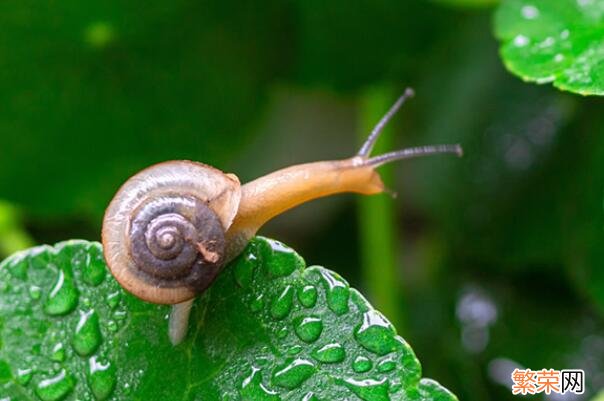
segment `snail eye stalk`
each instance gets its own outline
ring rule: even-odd
[[[424,156],[440,154],[453,154],[459,157],[463,156],[463,151],[460,144],[424,146],[416,147],[397,150],[373,157],[369,157],[373,148],[384,128],[401,108],[404,103],[416,94],[412,88],[407,88],[375,126],[366,140],[356,155],[364,159],[363,165],[375,168],[394,161]]]

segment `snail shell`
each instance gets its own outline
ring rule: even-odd
[[[237,177],[203,164],[187,161],[171,161],[152,166],[131,177],[119,190],[109,205],[104,218],[102,236],[105,259],[113,275],[124,288],[138,297],[153,303],[172,304],[179,303],[193,298],[209,286],[220,271],[225,261],[225,233],[236,216],[241,196],[240,184]]]

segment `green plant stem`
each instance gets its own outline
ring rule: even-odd
[[[397,240],[396,217],[393,199],[385,194],[368,197],[360,197],[358,203],[359,236],[362,277],[368,298],[390,319],[400,332],[403,328],[403,320],[400,279],[397,273],[399,266],[397,259],[397,244],[401,242]],[[363,93],[360,102],[358,122],[358,134],[360,139],[364,141],[373,127],[390,107],[396,98],[394,91],[388,86],[372,87]],[[376,155],[393,149],[394,140],[392,127],[387,126],[382,133],[372,153]],[[393,166],[387,165],[380,168],[379,172],[386,186],[389,187],[393,181]]]

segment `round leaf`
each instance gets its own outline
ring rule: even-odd
[[[502,2],[496,14],[496,34],[502,42],[501,53],[505,64],[509,70],[525,80],[540,83],[552,82],[558,88],[586,95],[604,95],[604,9],[604,0],[587,1],[565,0],[507,0]]]

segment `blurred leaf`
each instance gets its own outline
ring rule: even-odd
[[[5,257],[17,251],[33,246],[34,242],[24,228],[19,211],[10,203],[0,200],[0,257]]]
[[[84,3],[61,1],[4,1],[0,12],[1,90],[0,131],[3,137],[0,152],[0,196],[25,207],[29,213],[52,215],[83,213],[99,216],[118,186],[131,174],[153,163],[173,159],[194,159],[221,167],[245,140],[245,136],[264,103],[267,82],[288,69],[283,57],[286,38],[274,33],[286,31],[287,16],[280,1],[267,2],[261,9],[250,3],[233,5],[220,1],[193,2],[181,0],[165,3],[103,1],[95,0]]]
[[[540,83],[552,82],[558,88],[585,95],[604,95],[604,26],[604,0],[587,1],[565,0],[504,0],[497,10],[495,22],[496,35],[502,41],[501,54],[508,69],[525,80]]]
[[[15,255],[0,264],[0,315],[1,321],[0,378],[6,396],[18,398],[37,396],[44,401],[63,400],[70,394],[82,399],[142,399],[187,400],[200,398],[262,400],[295,399],[422,400],[455,401],[456,397],[431,379],[421,379],[421,368],[411,349],[382,315],[371,307],[362,296],[335,273],[318,266],[305,268],[303,258],[279,242],[257,237],[194,306],[188,337],[181,345],[173,348],[167,337],[169,307],[145,303],[125,293],[106,271],[99,244],[82,241],[69,241],[53,247],[38,247]]]

